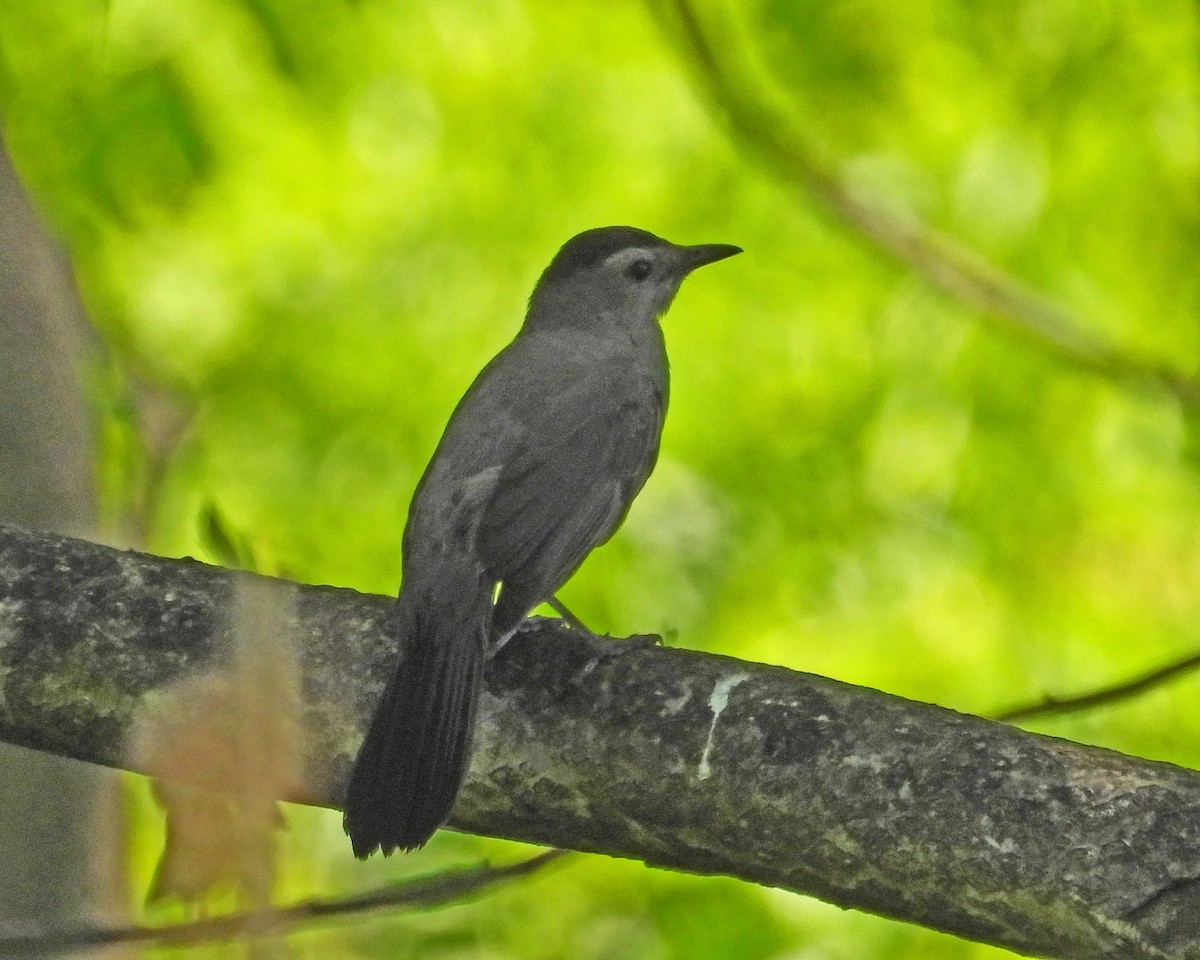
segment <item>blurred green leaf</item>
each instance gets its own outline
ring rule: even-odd
[[[615,633],[669,630],[678,644],[781,663],[975,711],[1097,687],[1200,646],[1200,493],[1195,414],[1080,371],[927,288],[729,139],[650,12],[638,2],[187,0],[183,3],[9,0],[0,6],[0,115],[18,167],[70,251],[96,324],[123,360],[198,411],[159,479],[129,467],[128,412],[101,411],[111,443],[106,485],[155,483],[152,497],[111,490],[116,503],[151,503],[151,549],[229,559],[307,580],[394,592],[408,498],[454,404],[483,363],[517,331],[530,288],[557,246],[578,229],[632,222],[684,242],[738,242],[748,255],[689,281],[664,323],[675,380],[660,465],[618,536],[585,564],[562,598],[588,622]],[[756,51],[838,176],[892,210],[923,217],[1082,318],[1089,332],[1189,375],[1200,371],[1200,9],[1185,0],[1155,3],[765,0],[703,9],[734,16],[743,40]],[[819,958],[998,957],[1004,953],[755,888],[594,860],[469,907],[319,935],[323,955],[364,955],[402,948],[410,956]],[[1200,765],[1199,679],[1189,678],[1130,703],[1038,724],[1049,732],[1183,764]],[[443,857],[474,858],[489,842],[446,835],[415,859],[353,864],[335,817],[297,812],[281,885],[298,898]]]

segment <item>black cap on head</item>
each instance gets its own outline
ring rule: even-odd
[[[668,242],[646,230],[628,226],[609,226],[587,230],[578,234],[564,244],[542,275],[542,283],[562,280],[580,270],[601,262],[617,251],[633,247],[647,248],[657,246],[668,246]]]

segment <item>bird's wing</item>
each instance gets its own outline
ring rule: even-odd
[[[597,368],[524,411],[521,438],[504,463],[477,530],[476,548],[489,574],[504,583],[496,619],[519,619],[566,581],[593,547],[605,541],[615,531],[655,463],[662,423],[664,399],[651,384],[614,364]]]

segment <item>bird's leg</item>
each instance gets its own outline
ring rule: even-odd
[[[555,596],[551,596],[545,602],[571,627],[589,634],[593,637],[599,637],[612,638],[607,634],[601,635],[592,630],[575,615]],[[622,639],[630,646],[634,648],[648,648],[663,644],[663,638],[653,634],[636,634]]]
[[[597,634],[588,627],[561,602],[557,597],[552,595],[545,601],[567,624],[574,628],[596,636]]]
[[[545,601],[559,616],[569,626],[586,634],[590,637],[597,637],[598,635],[588,627],[563,604],[556,597],[552,596]],[[516,633],[532,621],[526,618],[510,631],[494,639],[490,644],[486,655],[489,660],[496,656]]]
[[[570,626],[597,638],[601,637],[610,638],[610,634],[601,635],[590,629],[555,596],[551,596],[545,602]],[[635,634],[623,639],[629,648],[642,649],[658,646],[663,643],[663,638],[653,634]]]
[[[626,653],[657,647],[663,643],[663,638],[653,634],[635,634],[620,640],[624,641],[614,648],[607,644],[613,637],[606,634],[599,634],[592,630],[567,608],[557,597],[552,595],[544,601],[570,627],[586,635],[587,642],[595,652],[582,669],[572,679],[571,686],[594,671],[597,666],[606,661],[614,659]],[[489,661],[496,656],[515,634],[533,625],[533,620],[526,618],[508,632],[494,639],[489,645],[486,656]]]
[[[567,684],[568,687],[576,686],[593,672],[602,663],[613,660],[629,652],[656,647],[662,643],[662,638],[655,635],[634,635],[624,638],[624,642],[614,647],[610,646],[605,642],[613,639],[608,635],[601,636],[584,624],[555,596],[551,596],[545,601],[562,619],[572,627],[582,631],[589,636],[589,644],[593,650],[593,654],[580,670],[575,673]]]

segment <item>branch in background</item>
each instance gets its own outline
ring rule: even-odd
[[[195,405],[186,399],[181,391],[174,391],[154,381],[136,361],[125,358],[122,366],[125,385],[132,403],[138,435],[145,460],[143,473],[134,489],[125,524],[134,543],[148,546],[151,542],[159,500],[172,459],[192,428],[197,416]]]
[[[1193,653],[1176,661],[1129,680],[1081,694],[1063,698],[1048,696],[1038,701],[1013,707],[993,716],[995,720],[1007,722],[1025,720],[1036,717],[1063,714],[1115,703],[1140,695],[1200,667],[1200,653]]]
[[[94,422],[84,387],[103,352],[81,301],[70,261],[34,207],[0,131],[0,520],[81,535],[95,529],[97,517]],[[121,910],[126,900],[121,861],[124,837],[119,818],[113,817],[120,781],[109,771],[67,763],[58,758],[0,745],[0,864],[0,925],[16,917],[27,917],[52,927],[99,909]]]
[[[724,115],[731,133],[762,160],[777,176],[815,196],[841,220],[871,240],[879,248],[946,293],[1063,360],[1081,368],[1120,381],[1167,392],[1189,407],[1200,408],[1200,380],[1160,363],[1126,354],[1087,329],[1075,316],[990,263],[983,256],[908,214],[897,214],[858,195],[836,177],[802,129],[800,120],[769,84],[753,72],[750,55],[735,55],[737,31],[725,23],[719,31],[705,26],[690,0],[652,0],[651,7],[671,20],[670,37],[682,41],[685,54],[712,104]]]
[[[97,350],[97,342],[79,298],[69,261],[42,224],[21,183],[4,142],[0,136],[0,519],[79,534],[92,529],[96,518],[93,440],[89,412],[81,385],[85,369]]]
[[[316,899],[288,907],[214,917],[157,927],[134,926],[121,928],[91,927],[68,931],[0,937],[0,957],[41,956],[92,947],[132,944],[151,946],[191,946],[239,938],[286,934],[303,924],[319,920],[334,920],[376,910],[429,909],[453,904],[485,892],[503,882],[529,875],[565,855],[566,851],[551,850],[517,863],[498,867],[484,866],[398,882],[363,894],[334,899]]]
[[[835,681],[723,657],[583,636],[555,620],[529,622],[489,664],[471,771],[451,821],[455,829],[630,858],[691,873],[732,875],[1040,956],[1080,958],[1200,958],[1200,773],[1052,738]],[[0,739],[112,766],[133,767],[128,740],[139,714],[204,677],[234,669],[232,598],[240,582],[295,592],[294,612],[279,629],[294,639],[300,674],[303,775],[293,800],[335,807],[340,802],[358,741],[396,656],[385,626],[393,598],[256,578],[189,561],[169,560],[0,526]]]

